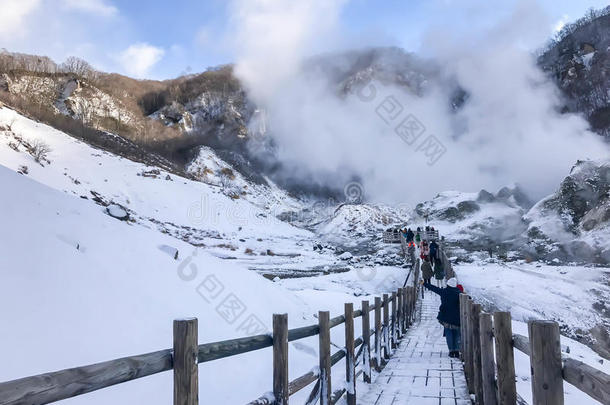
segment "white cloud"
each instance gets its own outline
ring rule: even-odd
[[[24,18],[39,7],[41,0],[0,0],[0,35],[20,35],[25,33],[26,24],[24,24]]]
[[[152,67],[160,61],[165,53],[164,49],[153,46],[146,43],[137,43],[130,46],[119,54],[117,59],[127,73],[138,78],[142,78],[146,77]]]
[[[107,17],[113,16],[118,13],[118,9],[113,5],[108,3],[104,0],[63,0],[64,5],[66,8],[78,11],[95,14],[100,16]]]

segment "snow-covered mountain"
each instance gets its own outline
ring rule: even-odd
[[[510,243],[520,236],[527,227],[522,218],[532,204],[518,186],[501,188],[497,193],[493,194],[485,190],[475,193],[452,191],[439,193],[434,199],[418,204],[414,210],[421,220],[427,216],[429,222],[442,231],[448,242],[469,250],[497,250],[498,245]]]
[[[483,189],[478,194],[454,191],[440,193],[434,199],[418,204],[415,210],[416,218],[422,219],[427,215],[430,223],[442,230],[449,244],[467,251],[491,251],[492,255],[508,256],[533,260],[539,259],[559,262],[610,263],[610,163],[606,161],[580,161],[572,169],[570,173],[562,182],[555,193],[534,204],[518,186],[504,187],[494,195]]]
[[[524,217],[528,224],[527,234],[529,246],[533,248],[537,254],[547,259],[572,260],[599,263],[610,263],[610,161],[580,161],[573,167],[556,192],[537,203]]]

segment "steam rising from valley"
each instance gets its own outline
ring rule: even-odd
[[[358,52],[338,51],[350,41],[337,24],[345,0],[314,0],[303,2],[287,2],[279,0],[235,0],[232,4],[235,49],[237,53],[236,74],[245,85],[250,97],[264,113],[268,136],[273,140],[284,178],[341,188],[352,179],[361,180],[369,200],[394,203],[403,202],[416,203],[445,190],[477,191],[483,188],[493,191],[516,182],[534,199],[551,193],[578,159],[607,157],[610,151],[601,137],[588,131],[588,123],[581,116],[558,113],[559,92],[537,66],[526,42],[541,44],[549,34],[542,22],[545,18],[535,6],[522,4],[502,23],[484,32],[459,33],[431,31],[422,47],[427,54],[415,57],[389,47],[372,62],[373,69],[357,70]],[[413,123],[420,124],[417,137],[400,125]],[[385,74],[393,71],[391,81]]]

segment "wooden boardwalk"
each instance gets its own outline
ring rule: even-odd
[[[387,365],[375,379],[368,389],[359,394],[358,403],[370,405],[400,405],[404,404],[425,405],[471,405],[462,365],[459,360],[448,357],[448,350],[442,333],[443,329],[436,319],[440,300],[436,294],[426,291],[425,298],[419,301],[417,319],[401,342]]]

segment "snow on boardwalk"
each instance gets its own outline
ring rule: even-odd
[[[436,294],[426,291],[425,299],[420,302],[419,307],[418,318],[401,342],[387,365],[372,383],[368,391],[363,390],[362,395],[358,400],[358,404],[377,405],[399,405],[403,404],[432,405],[471,405],[462,366],[460,361],[448,357],[448,352],[441,326],[436,319],[440,300]]]

